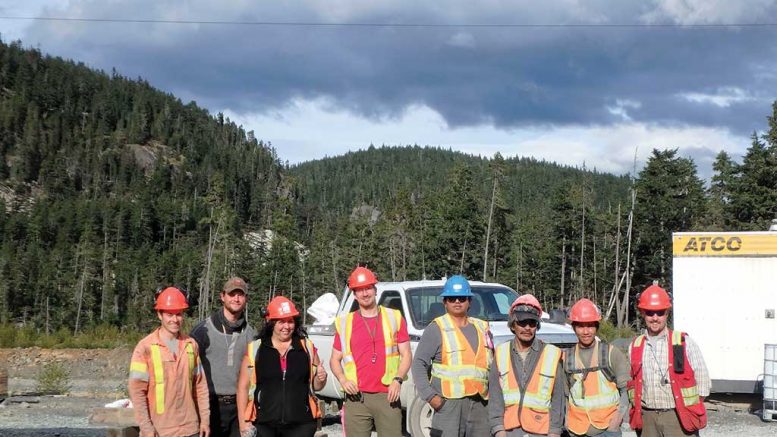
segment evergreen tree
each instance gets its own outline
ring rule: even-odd
[[[636,180],[635,235],[635,272],[633,284],[637,287],[642,287],[654,279],[671,288],[672,244],[672,232],[693,231],[706,212],[703,183],[697,175],[695,163],[689,158],[677,157],[677,149],[663,150],[654,149],[648,161]]]

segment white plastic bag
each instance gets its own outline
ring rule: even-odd
[[[315,319],[315,324],[326,325],[333,323],[335,317],[336,317],[339,306],[339,301],[335,294],[331,293],[325,293],[313,302],[309,307],[307,311],[307,314]]]

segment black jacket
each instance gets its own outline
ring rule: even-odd
[[[299,338],[293,338],[292,346],[287,353],[287,370],[284,378],[281,368],[279,351],[272,347],[272,342],[268,339],[263,341],[258,349],[255,364],[257,386],[254,399],[257,404],[257,414],[256,423],[279,425],[284,424],[295,424],[314,421],[308,401],[310,378],[310,370],[309,357],[303,348]]]

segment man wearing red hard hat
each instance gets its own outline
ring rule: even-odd
[[[563,366],[568,389],[566,427],[573,436],[590,436],[613,437],[621,436],[621,424],[628,407],[628,400],[626,389],[630,377],[628,361],[621,350],[597,339],[596,335],[602,318],[600,310],[590,299],[582,298],[571,307],[568,317],[578,339],[578,344],[564,351]]]
[[[491,434],[497,437],[509,437],[542,436],[559,437],[563,431],[564,390],[563,373],[560,365],[561,351],[558,347],[545,343],[536,337],[542,315],[541,305],[533,295],[526,294],[519,297],[512,303],[509,314],[508,326],[515,335],[513,339],[497,346],[494,355],[494,361],[489,373],[489,419],[491,427]]]
[[[365,267],[357,267],[349,276],[348,285],[359,307],[354,311],[337,317],[334,323],[336,331],[329,367],[347,396],[344,403],[344,432],[349,437],[369,437],[374,426],[379,436],[401,436],[402,414],[399,398],[401,386],[410,368],[412,357],[406,323],[400,311],[376,305],[377,279],[374,273]]]
[[[167,287],[157,294],[155,308],[161,325],[138,343],[132,354],[128,387],[129,395],[134,407],[135,418],[140,428],[140,437],[173,437],[198,435],[202,437],[209,437],[209,400],[207,382],[200,362],[198,345],[192,338],[180,332],[184,317],[184,311],[189,307],[186,296],[177,288]]]
[[[668,311],[671,306],[671,298],[664,288],[654,284],[644,290],[638,298],[638,306],[646,325],[645,331],[631,342],[629,353],[632,380],[628,384],[629,397],[631,401],[630,424],[640,437],[666,437],[698,435],[698,431],[706,426],[707,418],[703,398],[709,395],[711,383],[701,351],[686,333],[667,328]]]

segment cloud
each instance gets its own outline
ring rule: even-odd
[[[465,48],[475,48],[476,43],[474,36],[470,33],[459,32],[455,34],[450,38],[449,43],[451,46]]]
[[[625,121],[606,126],[541,126],[517,129],[498,129],[489,125],[450,127],[441,115],[429,107],[420,105],[408,108],[402,115],[391,120],[375,121],[357,117],[345,111],[332,110],[324,99],[315,101],[296,100],[284,110],[267,113],[240,114],[227,111],[226,116],[240,124],[252,127],[263,133],[263,138],[271,142],[281,156],[292,164],[366,148],[372,145],[424,145],[444,147],[476,155],[491,156],[498,152],[505,156],[533,157],[572,166],[586,165],[588,169],[624,174],[632,172],[636,153],[636,166],[640,169],[654,148],[678,148],[681,156],[691,157],[697,163],[701,177],[709,178],[712,173],[711,164],[719,151],[726,150],[735,157],[741,156],[750,143],[747,136],[739,136],[724,128],[690,127],[670,127]]]
[[[624,121],[632,121],[632,118],[628,114],[628,109],[637,109],[641,107],[641,103],[626,99],[627,100],[616,99],[615,105],[606,107],[611,114],[621,118],[623,122]]]
[[[737,138],[763,128],[777,89],[777,52],[772,28],[562,27],[569,24],[736,23],[777,20],[776,2],[761,0],[732,2],[721,0],[655,0],[651,1],[561,0],[540,3],[532,0],[437,1],[425,0],[256,2],[241,0],[219,3],[202,0],[179,1],[169,0],[73,0],[56,2],[39,13],[51,16],[211,21],[344,24],[338,26],[138,23],[32,22],[23,31],[24,43],[107,70],[113,68],[130,77],[142,76],[151,83],[186,100],[194,100],[213,111],[227,111],[245,119],[289,117],[302,105],[315,103],[329,113],[372,128],[395,126],[423,107],[435,115],[434,123],[460,135],[468,129],[487,129],[498,139],[502,133],[577,129],[618,131],[623,124],[648,127],[651,134],[666,132],[724,132]],[[388,142],[374,132],[356,130],[364,135],[353,142]],[[560,25],[552,27],[504,27],[515,23]],[[396,23],[414,25],[405,27],[373,26],[369,23]],[[266,135],[264,124],[253,126],[259,139]],[[468,27],[444,25],[489,23],[497,26]],[[305,125],[307,129],[326,130],[324,126]]]
[[[774,17],[777,12],[777,5],[774,0],[753,0],[741,1],[719,0],[660,0],[652,2],[654,6],[643,14],[642,19],[646,22],[652,23],[669,21],[681,24],[710,24],[733,23],[748,23],[767,22],[766,17]]]
[[[711,104],[722,108],[726,108],[736,103],[746,102],[756,100],[754,97],[750,96],[747,92],[740,88],[733,87],[731,88],[723,88],[712,94],[700,93],[689,93],[681,94],[678,96],[691,102],[706,104]]]

